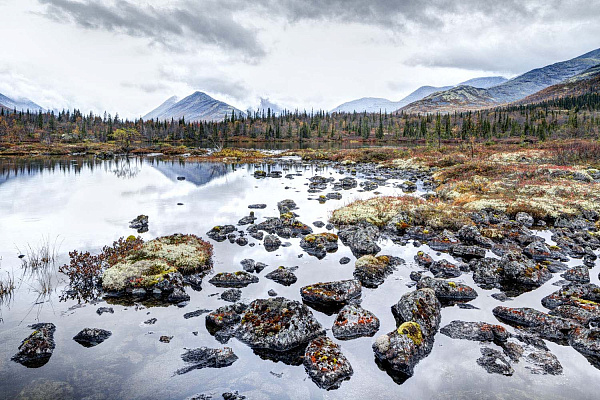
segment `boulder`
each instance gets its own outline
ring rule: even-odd
[[[366,255],[373,255],[378,253],[382,249],[376,244],[379,237],[379,230],[376,226],[369,224],[363,224],[361,225],[355,225],[342,228],[339,230],[338,235],[343,244],[349,247],[356,258]]]
[[[417,288],[420,289],[428,288],[433,290],[438,299],[443,302],[458,302],[471,301],[477,297],[477,292],[472,288],[464,284],[454,282],[442,279],[427,277],[422,277],[417,284]]]
[[[240,288],[248,286],[249,284],[256,283],[260,280],[256,276],[243,271],[238,271],[233,273],[225,272],[219,273],[213,276],[209,281],[212,285],[219,287],[231,287]]]
[[[444,259],[436,261],[431,264],[429,268],[434,277],[439,278],[456,278],[462,274],[461,268],[456,265]]]
[[[281,266],[273,271],[265,275],[265,278],[270,279],[276,282],[285,286],[289,286],[293,284],[297,281],[297,276],[293,273],[293,269]]]
[[[316,257],[319,259],[323,259],[327,253],[332,253],[338,250],[338,235],[331,233],[320,233],[318,234],[310,234],[303,237],[300,242],[300,247],[305,250],[308,254]]]
[[[85,347],[93,347],[101,343],[110,337],[112,334],[111,332],[103,329],[93,328],[85,328],[72,338],[80,344]]]
[[[385,255],[379,256],[365,255],[358,259],[355,264],[354,277],[360,281],[363,286],[371,288],[376,288],[384,282],[388,275],[392,273],[396,266],[404,263],[404,260],[398,258]]]
[[[222,368],[232,365],[238,358],[230,347],[225,347],[220,349],[202,347],[194,349],[188,349],[181,357],[183,361],[189,365],[176,371],[176,375],[182,375],[195,369],[212,368]]]
[[[308,286],[305,286],[300,289],[300,293],[303,301],[309,304],[325,307],[340,307],[356,299],[360,298],[362,287],[358,280],[353,279],[351,280],[347,280],[313,284]]]
[[[342,382],[349,379],[353,373],[352,367],[347,359],[340,350],[340,346],[335,343],[329,338],[323,336],[312,340],[307,346],[304,357],[304,366],[308,374],[316,385],[323,389],[329,390],[339,388]]]
[[[495,317],[511,325],[519,327],[544,339],[559,341],[565,341],[572,330],[579,325],[569,320],[559,317],[553,316],[531,308],[513,308],[501,306],[497,306],[492,311]]]
[[[27,338],[23,340],[18,348],[18,352],[10,359],[28,368],[39,368],[46,364],[49,360],[55,348],[54,334],[56,329],[55,325],[51,323],[39,323],[28,326],[34,330]]]
[[[371,312],[357,305],[351,304],[343,307],[338,314],[333,324],[332,331],[333,334],[336,339],[347,340],[365,336],[373,336],[379,329],[380,323],[378,318]]]

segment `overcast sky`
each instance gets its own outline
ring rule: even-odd
[[[431,0],[422,2],[393,0],[221,0],[127,0],[105,1],[75,0],[0,0],[0,93],[15,97],[27,97],[47,108],[79,108],[83,111],[108,112],[131,118],[143,115],[173,95],[183,97],[198,89],[244,110],[257,106],[261,96],[291,108],[331,109],[343,102],[362,97],[384,97],[397,101],[421,85],[450,85],[478,76],[501,75],[511,77],[531,69],[571,58],[600,47],[600,0],[487,1],[469,0]]]

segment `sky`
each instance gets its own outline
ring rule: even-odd
[[[184,97],[198,90],[244,110],[257,107],[262,97],[290,109],[332,109],[341,103],[363,97],[380,97],[399,100],[422,85],[442,86],[455,84],[474,77],[500,75],[510,78],[534,68],[569,59],[600,47],[600,0],[494,0],[441,0],[417,1],[383,0],[220,0],[125,0],[103,1],[81,0],[0,0],[0,93],[12,97],[27,97],[45,108],[117,113],[123,118],[136,118],[145,114],[173,95]]]

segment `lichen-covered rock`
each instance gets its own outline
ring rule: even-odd
[[[51,323],[39,323],[28,326],[34,330],[27,338],[23,340],[18,349],[18,353],[10,359],[28,368],[39,368],[46,364],[49,360],[55,348],[54,334],[56,329],[55,325]]]
[[[600,357],[600,330],[581,327],[577,327],[571,331],[569,338],[569,344],[576,350],[585,356]]]
[[[477,359],[477,364],[484,368],[488,373],[492,373],[504,375],[509,376],[513,374],[514,372],[513,368],[500,351],[485,347],[482,347],[480,350],[483,356]]]
[[[339,230],[338,235],[343,244],[349,247],[355,257],[360,257],[366,255],[373,255],[379,253],[382,249],[376,244],[379,237],[379,230],[376,226],[369,224],[362,224],[360,225],[356,225],[345,227]]]
[[[291,350],[307,343],[311,340],[324,334],[324,330],[308,308],[300,302],[286,299],[282,297],[259,299],[252,302],[244,314],[236,334],[238,339],[253,348],[273,350],[279,352]]]
[[[505,342],[510,337],[510,333],[505,328],[500,325],[495,325],[482,322],[468,322],[455,320],[440,329],[440,333],[441,333],[454,339],[461,339],[477,341],[495,341]]]
[[[302,238],[300,242],[300,247],[305,250],[308,254],[316,257],[319,259],[323,259],[327,253],[332,253],[338,250],[338,235],[331,233],[320,233],[318,234],[309,234]]]
[[[477,246],[456,245],[451,248],[450,252],[454,257],[458,257],[462,258],[466,260],[470,260],[476,258],[484,258],[486,254],[486,250],[482,248]]]
[[[418,251],[416,255],[414,257],[415,262],[419,265],[425,268],[429,268],[433,262],[434,262],[432,257],[428,254],[422,251]]]
[[[212,312],[209,313],[205,318],[206,327],[210,334],[214,335],[220,342],[225,343],[233,336],[234,336],[237,325],[241,322],[242,316],[248,306],[242,303],[236,303],[228,306],[221,307]]]
[[[113,334],[111,332],[103,329],[95,328],[85,328],[72,338],[80,344],[85,347],[93,347],[103,342]]]
[[[394,257],[385,255],[379,256],[365,255],[358,259],[355,264],[354,277],[360,281],[363,286],[371,288],[375,288],[382,284],[388,275],[392,273],[396,266],[404,263],[404,260]]]
[[[525,307],[523,308],[513,308],[501,306],[497,306],[492,311],[495,317],[511,325],[519,327],[535,334],[545,339],[552,340],[563,341],[567,339],[570,332],[579,325],[572,321],[562,318],[550,315],[534,309]]]
[[[294,210],[298,209],[297,205],[294,200],[288,199],[281,201],[277,203],[278,211],[279,209],[280,214],[288,213]]]
[[[347,280],[314,284],[302,287],[299,291],[304,302],[312,305],[316,305],[326,307],[340,307],[361,296],[362,287],[359,281],[354,279],[350,280]]]
[[[221,349],[216,349],[204,347],[202,347],[195,349],[188,349],[180,358],[189,365],[176,371],[177,375],[185,374],[195,369],[212,368],[222,368],[232,365],[238,358],[234,353],[232,349],[228,347],[225,347]]]
[[[219,225],[214,227],[206,234],[209,238],[214,240],[218,242],[222,242],[226,240],[228,235],[236,231],[236,227],[233,225],[227,225],[221,226]]]
[[[136,229],[138,233],[144,233],[148,231],[148,216],[144,215],[139,215],[139,216],[132,220],[129,224],[129,228]]]
[[[316,385],[323,389],[329,390],[339,388],[342,382],[349,379],[353,373],[352,367],[347,359],[340,350],[340,346],[335,343],[329,338],[322,336],[311,341],[306,348],[304,359],[304,366],[308,374]]]
[[[600,303],[600,287],[592,283],[584,284],[573,283],[565,286],[542,299],[541,302],[544,307],[551,309],[555,308],[561,305],[573,305],[577,306],[581,304],[596,304]]]
[[[553,309],[548,313],[551,315],[560,317],[572,320],[586,328],[591,322],[600,321],[600,304],[590,303],[576,303],[572,303],[578,305],[562,305]]]
[[[245,287],[253,283],[256,283],[260,280],[256,276],[248,273],[244,271],[238,271],[233,273],[225,272],[219,273],[212,277],[209,281],[212,284],[218,287],[229,287],[240,288]]]
[[[527,213],[523,212],[516,213],[515,220],[523,226],[527,228],[531,228],[535,222],[533,217]]]
[[[433,262],[430,266],[430,270],[434,277],[439,278],[455,278],[461,275],[463,273],[458,266],[444,259]]]
[[[477,297],[477,293],[474,289],[467,285],[443,279],[424,277],[416,284],[418,289],[428,288],[434,290],[435,294],[440,301],[445,302],[460,302],[471,301]]]
[[[333,334],[336,339],[347,340],[365,336],[373,336],[379,329],[380,323],[378,318],[371,312],[357,305],[350,304],[343,307],[338,314],[333,324],[332,331]]]
[[[503,270],[504,279],[523,285],[536,287],[540,286],[552,278],[552,275],[545,266],[534,262],[520,254],[509,252],[503,256],[501,261]]]
[[[590,279],[589,268],[585,266],[579,266],[567,270],[560,276],[567,280],[578,283],[589,283]]]
[[[267,265],[261,262],[256,262],[252,259],[245,259],[241,261],[241,264],[244,270],[245,271],[251,273],[255,273],[253,272],[259,273],[267,267]]]
[[[235,288],[231,288],[231,289],[226,290],[222,293],[221,294],[220,298],[223,300],[234,303],[240,300],[241,296],[242,293],[240,289]]]
[[[480,286],[487,289],[499,286],[502,280],[503,280],[504,272],[501,261],[499,259],[491,258],[484,258],[482,259],[478,259],[472,260],[469,264],[473,273],[473,280]]]
[[[293,268],[288,268],[281,266],[273,271],[265,275],[265,278],[270,279],[276,282],[285,286],[289,286],[293,284],[297,281],[297,277],[293,272]]]
[[[281,245],[281,240],[275,236],[273,235],[266,235],[264,239],[264,245],[265,249],[269,252],[276,251]]]
[[[436,236],[427,242],[428,246],[434,251],[447,252],[454,246],[460,244],[460,242],[452,232],[445,230],[442,233]]]
[[[479,246],[487,249],[491,248],[493,244],[492,240],[488,238],[483,236],[477,227],[473,225],[463,225],[457,233],[458,238],[465,244]]]
[[[395,375],[409,377],[413,375],[415,365],[431,351],[435,334],[439,326],[440,318],[440,304],[432,290],[428,289],[421,289],[403,295],[399,302],[391,308],[399,326],[396,330],[378,337],[372,346],[377,360]]]

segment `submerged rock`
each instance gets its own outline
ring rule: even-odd
[[[380,324],[379,319],[371,312],[357,305],[351,304],[343,307],[338,314],[333,324],[332,331],[333,334],[336,339],[347,340],[365,336],[372,336],[379,330]]]
[[[324,334],[324,330],[308,308],[299,302],[279,297],[266,299],[259,299],[252,302],[244,314],[236,335],[238,339],[253,348],[273,350],[279,352],[291,350],[307,343],[311,340]]]
[[[270,279],[276,282],[285,286],[289,286],[293,284],[297,281],[297,276],[293,273],[293,269],[281,266],[264,276],[265,278]]]
[[[417,283],[417,288],[419,289],[428,288],[434,290],[435,293],[438,299],[443,302],[454,302],[471,301],[477,297],[477,292],[472,288],[464,284],[452,282],[444,279],[433,278],[425,276],[421,278]]]
[[[509,376],[513,374],[514,370],[508,361],[503,355],[500,351],[496,350],[486,347],[482,347],[480,350],[483,356],[477,359],[477,364],[484,368],[488,373],[492,373],[504,375]]]
[[[304,236],[300,242],[300,247],[305,250],[308,254],[316,257],[319,259],[323,259],[327,253],[332,253],[338,250],[338,235],[331,233],[320,233],[318,234],[311,234]]]
[[[183,361],[191,365],[189,365],[176,371],[175,374],[180,375],[187,373],[195,369],[212,368],[222,368],[232,365],[238,358],[228,346],[221,349],[216,349],[204,347],[199,347],[201,348],[187,350],[181,357]]]
[[[109,338],[112,334],[111,332],[103,329],[93,328],[85,328],[72,338],[80,344],[85,347],[92,347],[97,345]]]
[[[23,340],[18,349],[18,353],[10,359],[28,368],[39,368],[46,364],[49,360],[55,348],[54,334],[57,327],[52,323],[39,323],[28,326],[34,330],[27,338]]]
[[[468,322],[455,320],[440,329],[440,333],[441,333],[454,339],[461,339],[477,341],[497,341],[504,342],[510,337],[510,333],[505,328],[500,325],[494,325],[483,322]]]
[[[382,284],[388,275],[392,273],[396,266],[405,263],[402,259],[385,255],[379,256],[365,255],[358,259],[355,264],[354,277],[360,281],[363,286],[370,288],[375,288]]]
[[[233,273],[225,272],[219,273],[212,277],[209,282],[215,286],[220,287],[229,287],[240,288],[245,287],[253,283],[256,283],[260,280],[256,276],[248,273],[244,271],[238,271]]]
[[[107,313],[114,314],[114,309],[111,307],[99,307],[96,311],[96,313],[99,315],[103,315],[101,314]]]
[[[343,281],[338,281],[322,283],[317,283],[312,285],[301,287],[300,292],[303,301],[311,305],[314,305],[322,307],[340,307],[355,299],[359,298],[361,295],[362,286],[358,280],[345,280]]]
[[[340,350],[340,346],[335,343],[329,338],[322,336],[311,341],[306,348],[304,359],[304,366],[308,374],[311,378],[320,388],[328,390],[339,388],[342,382],[349,379],[353,373],[353,369],[349,362]]]

